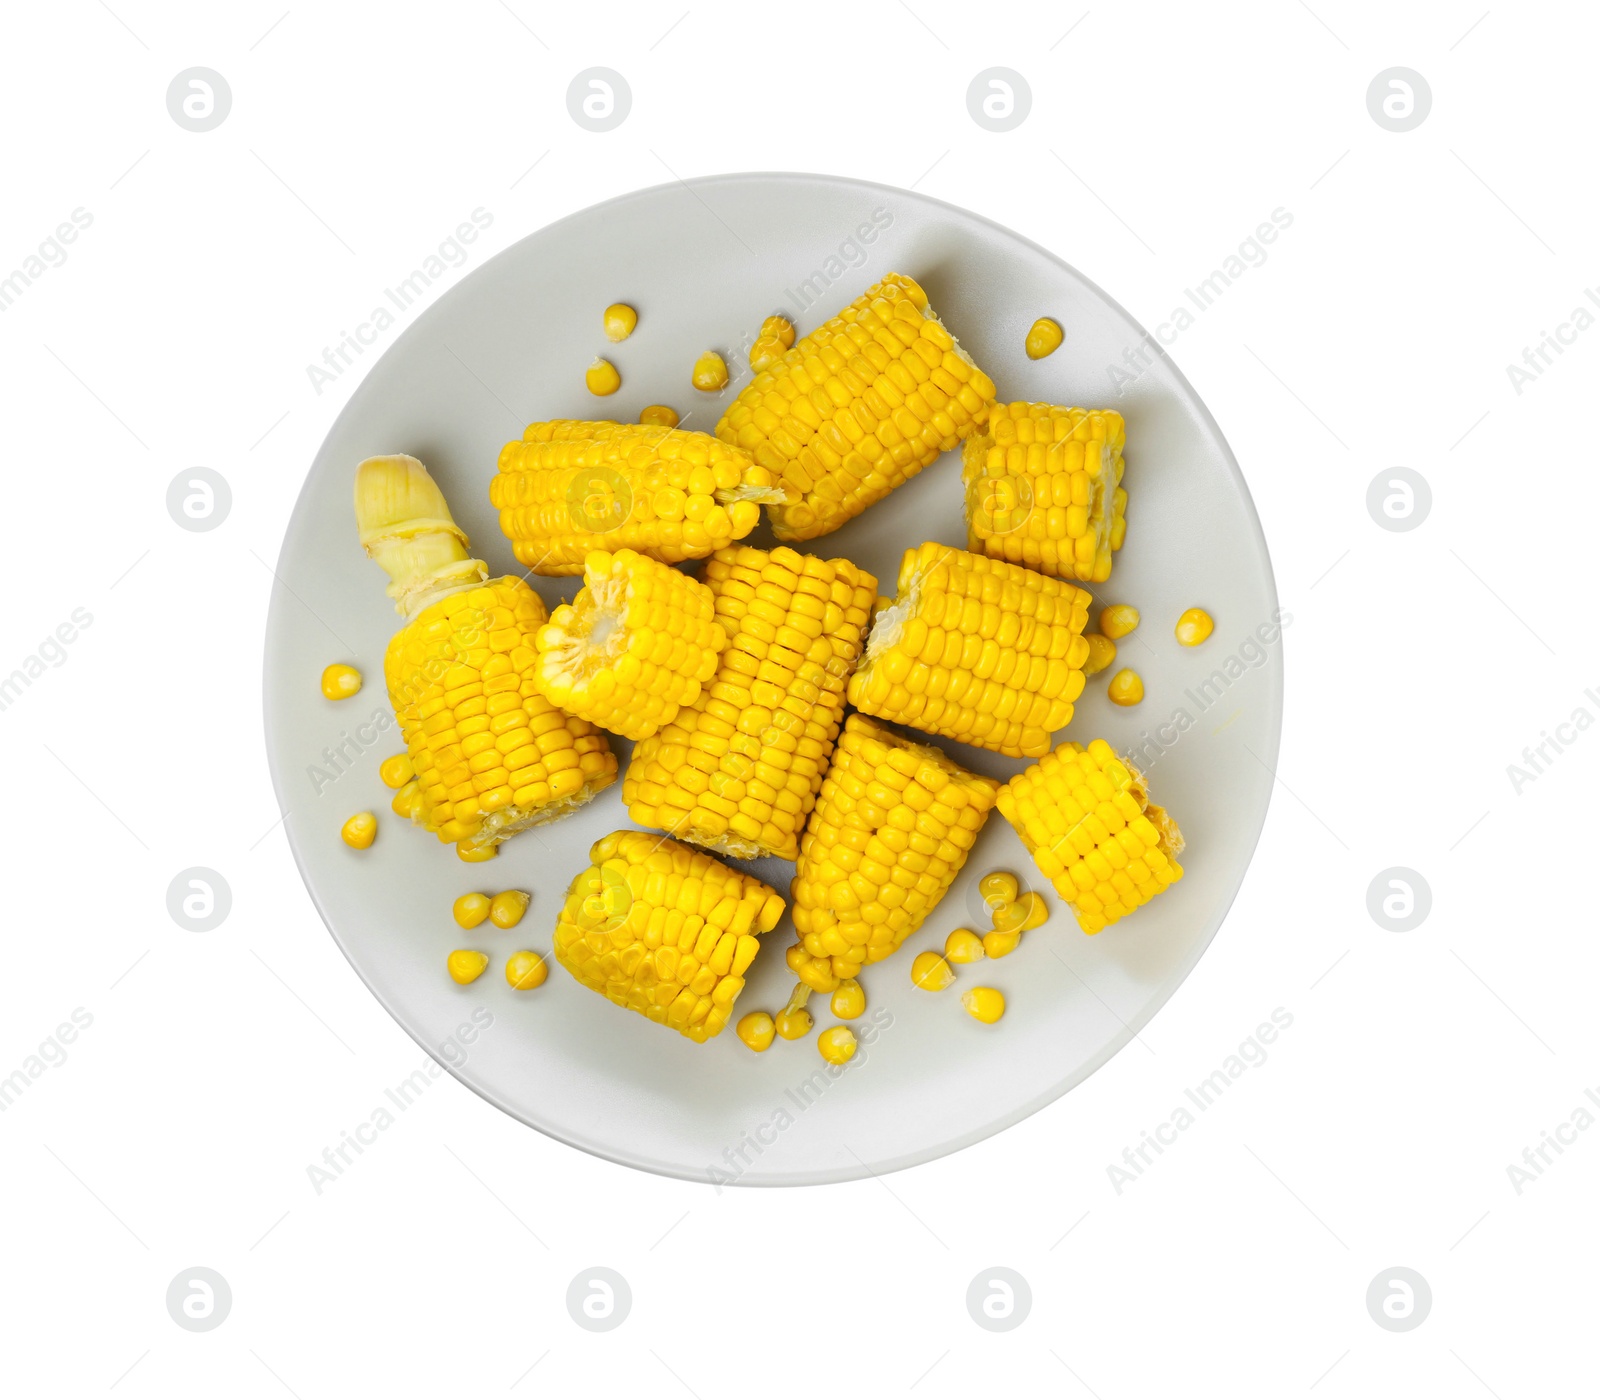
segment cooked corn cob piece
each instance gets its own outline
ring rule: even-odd
[[[1049,752],[1051,734],[1068,723],[1083,686],[1089,644],[1082,635],[1091,598],[1085,590],[1015,565],[928,542],[902,556],[896,602],[877,616],[861,664],[849,683],[848,701],[864,713],[1015,757],[1036,757]]]
[[[714,597],[708,588],[669,566],[630,550],[591,553],[586,560],[585,585],[571,604],[561,604],[538,634],[540,688],[547,698],[568,713],[634,740],[648,738],[698,696],[713,674],[728,634],[714,618]]]
[[[624,779],[622,795],[632,820],[738,858],[798,856],[800,834],[820,788],[842,717],[847,679],[858,658],[876,591],[876,580],[845,559],[825,560],[782,548],[767,552],[739,546],[718,551],[704,565],[702,577],[714,596],[716,619],[729,635],[712,683],[654,736],[637,745]]]
[[[702,557],[748,534],[759,521],[759,505],[788,499],[768,469],[756,466],[747,453],[703,433],[655,425],[561,420],[531,423],[522,439],[503,446],[489,496],[519,562],[541,575],[581,574],[588,552],[631,548],[667,563]]]
[[[985,432],[970,439],[962,453],[969,549],[1035,569],[1055,577],[1102,582],[1110,577],[1113,552],[1122,549],[1127,495],[1122,487],[1125,428],[1120,413],[1019,402],[993,406]]]
[[[411,819],[464,851],[484,852],[521,829],[551,821],[583,804],[616,779],[617,764],[605,737],[590,724],[563,714],[537,689],[535,636],[547,617],[542,601],[523,580],[509,576],[487,580],[487,566],[467,554],[467,537],[454,522],[442,494],[421,463],[408,455],[367,458],[356,471],[355,504],[362,545],[393,579],[388,590],[406,624],[390,641],[383,664],[388,690],[416,774]]]
[[[1105,740],[1096,739],[1086,747],[1067,741],[1001,788],[997,804],[1058,894],[1070,905],[1084,933],[1093,934],[1141,906],[1184,874],[1175,858],[1185,848],[1181,832],[1164,810],[1150,801],[1144,776],[1117,757]]]
[[[957,344],[929,307],[925,291],[911,278],[891,273],[834,317],[790,347],[742,390],[716,427],[717,437],[746,449],[790,491],[789,501],[771,509],[773,530],[780,540],[803,541],[835,530],[975,432],[986,421],[995,392],[993,383]]]
[[[791,893],[798,941],[786,954],[796,976],[818,991],[828,991],[896,951],[941,899],[960,868],[997,797],[999,783],[963,770],[934,748],[907,740],[859,714],[848,717],[802,841]]]
[[[677,841],[643,832],[617,831],[596,841],[590,851],[591,865],[571,883],[555,929],[554,949],[557,960],[583,985],[700,1043],[719,1033],[726,1024],[758,947],[758,936],[777,926],[785,901],[767,885]]]

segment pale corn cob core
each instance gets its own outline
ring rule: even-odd
[[[704,433],[656,425],[559,420],[531,423],[522,439],[504,444],[489,496],[519,562],[543,575],[579,574],[590,551],[630,548],[667,563],[702,557],[747,535],[759,522],[760,504],[788,499],[770,472],[754,463],[749,454]]]
[[[770,552],[737,546],[716,552],[703,566],[702,580],[713,593],[716,619],[729,636],[712,683],[654,736],[638,743],[623,780],[622,796],[633,821],[740,859],[767,855],[796,859],[801,831],[814,802],[843,716],[845,686],[858,659],[877,581],[845,559],[825,560],[780,547]]]
[[[839,981],[894,953],[941,899],[960,870],[999,792],[998,782],[963,770],[935,748],[907,740],[860,714],[847,719],[802,842],[791,892],[798,941],[787,953],[788,964],[800,980],[817,991],[833,991]]]
[[[416,776],[411,818],[443,841],[488,848],[520,830],[553,820],[586,802],[616,779],[617,765],[604,736],[588,723],[563,714],[537,690],[535,636],[547,619],[543,603],[521,578],[486,579],[487,567],[467,554],[467,543],[431,476],[415,457],[392,456],[367,459],[357,468],[355,510],[363,545],[391,576],[390,592],[407,622],[385,650],[386,684]]]
[[[758,936],[777,926],[785,901],[767,885],[675,840],[647,833],[619,831],[598,840],[590,850],[591,865],[571,883],[553,935],[556,958],[581,984],[700,1043],[719,1033],[726,1024],[759,945]]]
[[[795,343],[742,390],[715,429],[719,439],[747,450],[789,491],[789,502],[770,507],[773,531],[780,540],[803,541],[834,531],[976,431],[986,420],[996,387],[957,344],[928,305],[926,292],[912,279],[892,272],[826,323]]]
[[[963,452],[963,477],[969,549],[1062,578],[1104,583],[1111,575],[1113,552],[1121,549],[1125,533],[1126,492],[1122,487],[1125,428],[1120,413],[1019,402],[994,405],[984,432],[968,440]]]
[[[863,713],[1015,757],[1036,757],[1049,752],[1051,735],[1069,722],[1084,685],[1089,645],[1083,634],[1092,597],[1085,590],[1016,565],[934,543],[927,543],[903,555],[896,602],[878,612],[860,665],[849,684],[848,700]]]
[[[675,569],[628,549],[613,554],[594,552],[586,560],[585,585],[571,604],[560,605],[536,637],[539,651],[538,682],[543,695],[566,712],[633,740],[646,739],[696,698],[714,674],[727,634],[714,617],[714,597],[708,588]]]
[[[1146,903],[1184,874],[1176,859],[1185,847],[1181,832],[1164,810],[1150,801],[1145,777],[1115,754],[1105,740],[1096,739],[1086,747],[1069,741],[1009,781],[999,793],[997,804],[1056,891],[1071,906],[1083,932],[1092,935]]]

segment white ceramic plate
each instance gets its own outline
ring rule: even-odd
[[[576,214],[515,244],[444,295],[372,366],[312,465],[283,547],[266,642],[265,712],[270,763],[292,850],[318,909],[356,971],[406,1030],[481,1096],[544,1133],[612,1160],[682,1178],[760,1184],[818,1184],[891,1171],[946,1154],[1017,1122],[1072,1088],[1124,1046],[1177,988],[1215,934],[1244,876],[1267,810],[1281,722],[1281,643],[1271,642],[1277,603],[1267,550],[1244,480],[1215,422],[1170,362],[1158,358],[1117,398],[1106,370],[1144,335],[1114,301],[1052,254],[978,216],[914,193],[828,176],[740,175],[660,186]],[[701,1047],[602,1000],[554,964],[541,990],[514,994],[502,979],[505,954],[528,945],[548,955],[561,895],[597,836],[629,824],[616,785],[575,816],[512,840],[494,862],[474,866],[390,814],[377,763],[401,746],[382,692],[382,650],[397,625],[380,572],[359,550],[351,507],[353,467],[368,454],[407,451],[427,463],[492,570],[519,572],[486,497],[500,446],[535,418],[610,416],[633,422],[643,405],[665,401],[707,431],[749,375],[743,349],[764,316],[785,311],[804,334],[891,269],[918,278],[945,323],[1009,398],[1116,407],[1127,417],[1128,540],[1100,600],[1136,603],[1145,621],[1119,652],[1145,678],[1145,702],[1122,711],[1105,700],[1105,674],[1091,680],[1065,738],[1105,737],[1121,751],[1150,742],[1140,762],[1187,836],[1186,878],[1133,917],[1090,939],[1051,893],[1052,918],[1007,959],[960,970],[962,980],[1003,990],[1008,1014],[991,1028],[965,1016],[956,989],[932,996],[910,985],[910,960],[958,925],[982,921],[976,879],[995,867],[1035,874],[1013,830],[994,813],[956,885],[906,948],[862,975],[877,1033],[842,1074],[829,1078],[810,1038],[752,1055],[731,1031]],[[841,530],[801,548],[854,560],[892,588],[902,550],[930,539],[964,546],[958,453],[951,453]],[[459,893],[517,887],[533,891],[533,905],[518,931],[460,933],[449,912]],[[780,1007],[792,982],[782,958],[793,930],[788,918],[765,939],[738,1010]],[[736,377],[717,397],[690,387],[690,364],[705,347],[720,347]],[[317,676],[334,659],[359,665],[368,685],[350,702],[324,702]],[[458,988],[445,974],[445,955],[455,946],[483,947],[493,964],[476,984]],[[366,853],[348,850],[337,835],[346,816],[368,807],[380,814],[380,838]],[[1063,325],[1065,346],[1041,362],[1025,358],[1024,333],[1041,313]],[[1172,624],[1192,604],[1213,613],[1216,635],[1195,651],[1177,646]],[[604,402],[585,392],[583,369],[602,352],[621,369],[622,391]],[[637,333],[616,347],[601,335],[601,309],[621,299],[639,310]],[[1024,764],[946,743],[956,761],[1003,779]],[[766,860],[750,867],[787,897],[792,865]],[[532,580],[548,602],[571,597],[575,581]],[[817,997],[818,1029],[832,1021]]]

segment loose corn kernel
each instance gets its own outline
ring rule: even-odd
[[[833,991],[830,1002],[830,1009],[834,1016],[842,1020],[854,1020],[864,1013],[866,1006],[865,994],[858,981],[852,977],[840,980],[838,987]]]
[[[1137,608],[1124,604],[1107,605],[1101,610],[1099,621],[1101,634],[1114,642],[1131,633],[1140,625],[1140,614]]]
[[[805,983],[797,983],[788,1003],[775,1019],[775,1033],[781,1038],[792,1041],[800,1038],[809,1033],[813,1025],[813,1019],[805,1005],[812,991]]]
[[[1115,704],[1126,707],[1136,705],[1144,699],[1144,685],[1138,673],[1128,668],[1123,668],[1114,675],[1108,685],[1108,698]]]
[[[954,981],[955,973],[940,953],[927,949],[917,955],[911,967],[911,979],[914,985],[925,991],[936,992],[944,990]]]
[[[397,815],[408,821],[413,820],[421,800],[420,793],[420,783],[413,778],[398,789],[391,803],[391,809]]]
[[[498,929],[507,930],[517,925],[525,914],[530,902],[530,895],[524,891],[512,889],[498,892],[490,902],[489,919]]]
[[[505,969],[506,982],[515,990],[530,990],[541,986],[547,979],[548,967],[544,957],[530,950],[521,950],[509,956]]]
[[[736,1025],[736,1035],[750,1050],[760,1053],[768,1049],[772,1044],[776,1031],[773,1019],[766,1011],[753,1011],[741,1018]]]
[[[321,674],[321,692],[329,701],[337,701],[352,697],[361,689],[362,681],[361,673],[354,667],[341,663],[335,663],[327,666]]]
[[[597,357],[585,372],[585,384],[591,394],[598,396],[608,396],[614,393],[620,388],[621,382],[620,374],[612,363],[602,358]]]
[[[662,404],[647,405],[639,414],[639,424],[659,426],[670,429],[678,426],[680,419],[678,414],[672,407]]]
[[[630,306],[620,303],[616,303],[607,307],[603,315],[603,328],[607,339],[616,344],[628,338],[633,332],[637,324],[638,318],[636,311]]]
[[[1103,635],[1097,633],[1086,636],[1089,646],[1089,657],[1084,669],[1085,676],[1091,676],[1108,668],[1116,658],[1117,650],[1115,643]]]
[[[965,928],[959,928],[952,931],[947,937],[944,947],[944,958],[948,963],[959,965],[969,964],[980,960],[986,956],[984,941],[972,930]]]
[[[717,392],[724,388],[729,381],[729,373],[723,357],[715,351],[706,351],[698,357],[694,363],[691,376],[692,387],[704,392]]]
[[[818,1048],[824,1060],[831,1064],[841,1065],[849,1061],[856,1054],[857,1044],[856,1037],[848,1026],[835,1026],[821,1032],[818,1038]]]
[[[783,315],[771,315],[764,320],[759,329],[758,338],[777,340],[785,350],[793,346],[796,334],[794,325]]]
[[[481,893],[473,892],[459,897],[453,902],[452,915],[457,924],[464,929],[471,929],[476,927],[489,917],[492,902],[489,897]]]
[[[992,930],[984,935],[982,940],[984,952],[987,957],[994,959],[1002,958],[1015,951],[1020,944],[1022,933],[1021,927],[1007,931]]]
[[[985,987],[975,987],[962,994],[962,1006],[974,1019],[987,1024],[993,1024],[1001,1018],[1005,1011],[1005,998],[997,989]]]
[[[753,372],[759,374],[781,359],[787,347],[775,337],[760,336],[752,343],[748,356],[750,366]]]
[[[484,953],[474,950],[457,950],[451,951],[447,959],[447,968],[452,979],[459,984],[464,985],[471,983],[482,974],[490,959]]]
[[[1030,359],[1041,359],[1053,353],[1063,343],[1063,333],[1059,324],[1051,318],[1041,317],[1035,321],[1028,331],[1025,342],[1026,353]]]
[[[1031,906],[1023,896],[998,907],[991,906],[991,924],[994,929],[1001,932],[1021,932],[1031,911]]]
[[[409,753],[398,753],[385,758],[379,766],[379,775],[382,782],[391,789],[400,789],[415,778],[415,770]]]
[[[1175,626],[1175,636],[1180,644],[1187,647],[1197,646],[1209,638],[1214,630],[1214,622],[1208,613],[1200,608],[1190,608],[1182,613]]]
[[[341,829],[341,836],[345,843],[352,848],[364,850],[372,845],[378,830],[377,818],[369,811],[354,814],[346,820]]]
[[[468,863],[480,863],[495,858],[499,852],[498,844],[482,846],[474,845],[470,840],[462,840],[457,843],[456,849],[459,860]]]
[[[1022,931],[1028,931],[1041,926],[1048,920],[1049,910],[1044,898],[1037,891],[1031,891],[1021,897],[1019,901],[1024,906],[1024,917],[1021,927]]]
[[[1003,907],[1018,898],[1019,884],[1015,875],[1005,871],[993,871],[982,877],[978,885],[978,892],[985,904],[991,911]]]

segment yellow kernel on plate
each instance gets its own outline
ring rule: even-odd
[[[1024,932],[1038,927],[1045,923],[1049,914],[1048,906],[1042,895],[1035,891],[1031,891],[1021,897],[1020,901],[1027,910],[1022,926]]]
[[[758,1053],[763,1052],[771,1046],[776,1033],[773,1017],[763,1011],[753,1011],[744,1016],[736,1023],[736,1035],[748,1048]]]
[[[1144,699],[1144,685],[1139,675],[1131,669],[1123,668],[1114,675],[1108,685],[1108,697],[1115,704],[1126,707],[1136,705]]]
[[[491,905],[491,898],[481,893],[472,892],[455,899],[452,908],[453,918],[462,929],[471,929],[477,927],[489,916]]]
[[[413,819],[416,804],[419,799],[420,783],[414,778],[398,788],[391,802],[391,809],[397,815],[407,820]]]
[[[729,382],[729,375],[726,363],[721,355],[714,351],[707,351],[697,358],[692,369],[691,382],[696,389],[706,392],[715,392],[724,388]]]
[[[1001,1018],[1005,1011],[1005,998],[998,990],[986,987],[975,987],[962,994],[962,1005],[974,1019],[987,1024],[993,1024]]]
[[[528,893],[518,890],[507,890],[496,894],[491,901],[489,914],[490,920],[498,929],[510,929],[520,922],[530,903],[530,897]]]
[[[337,701],[353,697],[362,687],[362,675],[356,668],[342,663],[334,663],[326,667],[322,673],[320,682],[322,694],[330,701]]]
[[[495,858],[498,854],[498,845],[482,846],[474,846],[471,842],[464,840],[458,842],[456,847],[458,858],[464,862],[471,863],[479,863]]]
[[[483,972],[488,963],[488,956],[476,950],[454,950],[448,955],[447,966],[451,978],[459,984],[464,985],[471,983]]]
[[[859,1017],[864,1013],[866,1006],[865,994],[858,981],[853,978],[844,978],[831,995],[830,1006],[833,1015],[842,1020],[851,1020]]]
[[[1117,653],[1115,643],[1102,634],[1087,634],[1086,639],[1089,645],[1089,655],[1083,670],[1086,677],[1104,670],[1115,660]]]
[[[922,990],[937,992],[949,987],[955,976],[954,971],[939,952],[927,950],[915,956],[911,970],[911,981]]]
[[[818,1038],[818,1049],[825,1061],[837,1065],[844,1064],[853,1057],[857,1048],[857,1040],[848,1026],[835,1026],[821,1032]]]
[[[796,334],[794,325],[783,315],[771,315],[763,321],[758,332],[758,339],[773,339],[779,342],[784,349],[792,348]]]
[[[509,956],[505,969],[506,982],[515,990],[531,990],[543,984],[548,977],[548,968],[545,959],[537,953],[530,950],[521,950]]]
[[[628,338],[634,331],[638,319],[636,311],[630,306],[620,303],[616,303],[607,307],[603,315],[603,327],[606,338],[615,344]]]
[[[391,789],[398,789],[403,787],[416,776],[413,763],[408,753],[398,753],[385,758],[379,766],[379,775],[382,782]]]
[[[1113,641],[1118,640],[1134,631],[1139,626],[1140,616],[1138,609],[1130,605],[1116,604],[1102,608],[1099,621],[1101,634]]]
[[[670,429],[677,427],[680,420],[677,412],[671,406],[660,404],[653,404],[642,409],[639,416],[639,422],[644,425],[662,426]]]
[[[985,958],[984,940],[972,930],[965,928],[959,928],[948,934],[944,947],[944,956],[947,962],[953,964],[969,964]]]
[[[585,383],[589,391],[596,396],[607,396],[616,392],[621,384],[620,375],[614,365],[602,358],[596,358],[585,374]]]
[[[994,930],[984,935],[982,942],[986,956],[992,959],[1002,958],[1015,951],[1021,940],[1022,932],[1020,928],[1009,930]]]
[[[341,837],[347,845],[355,849],[365,850],[372,845],[378,830],[377,819],[373,813],[367,811],[353,815],[345,821],[341,829]]]
[[[1031,910],[1029,893],[998,907],[991,906],[991,922],[994,929],[1001,932],[1021,932]]]
[[[992,871],[979,880],[978,891],[986,906],[992,911],[1013,901],[1018,897],[1019,885],[1016,876],[1006,871]]]
[[[803,982],[797,982],[789,1000],[783,1011],[775,1018],[775,1031],[778,1037],[788,1040],[794,1040],[803,1037],[812,1029],[813,1019],[806,1007],[812,989]]]
[[[1041,359],[1053,353],[1063,343],[1063,333],[1059,324],[1051,318],[1041,317],[1034,322],[1027,334],[1025,342],[1026,353],[1030,359]]]
[[[748,357],[752,371],[758,374],[783,357],[785,347],[777,338],[763,336],[757,338],[751,345]]]
[[[1181,615],[1175,626],[1175,636],[1180,644],[1187,647],[1197,646],[1209,638],[1214,629],[1214,622],[1208,613],[1200,608],[1190,608]]]

